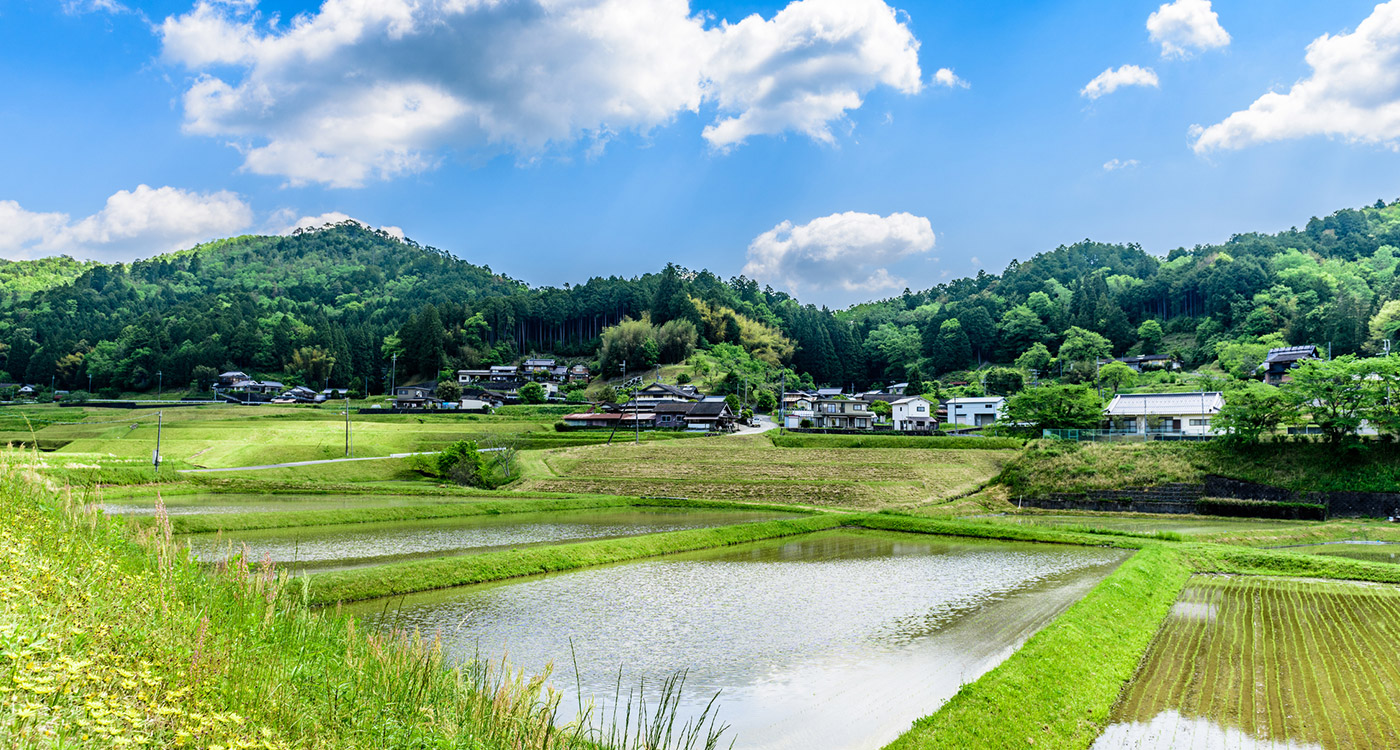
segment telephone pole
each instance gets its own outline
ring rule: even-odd
[[[345,399],[345,413],[346,417],[345,424],[346,450],[346,457],[352,457],[352,443],[350,419],[350,401],[347,395]]]
[[[153,453],[153,464],[156,472],[158,473],[161,461],[160,448],[163,414],[163,412],[158,411],[158,422],[156,447]]]

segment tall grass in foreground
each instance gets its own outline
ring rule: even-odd
[[[306,609],[304,587],[267,565],[256,570],[240,559],[209,572],[195,564],[172,540],[168,522],[143,530],[135,541],[125,536],[122,526],[83,508],[71,495],[45,483],[27,458],[0,454],[0,746],[8,748],[188,747],[203,748],[594,748],[609,735],[583,722],[557,724],[559,694],[547,687],[548,675],[528,676],[501,663],[449,664],[436,638],[407,632],[360,633],[353,620]],[[673,734],[675,699],[664,694],[660,706],[641,713],[646,748],[715,746],[716,730]],[[657,735],[672,744],[651,743]]]

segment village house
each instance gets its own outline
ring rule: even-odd
[[[634,392],[633,400],[643,408],[650,408],[662,403],[691,403],[700,401],[703,397],[695,386],[687,385],[671,385],[656,381],[641,388]]]
[[[235,383],[248,380],[250,379],[248,375],[241,371],[231,371],[222,373],[218,377],[218,386],[224,388],[230,387]]]
[[[841,398],[819,398],[816,402],[814,426],[819,429],[850,429],[867,430],[873,427],[874,415],[864,401]]]
[[[578,413],[566,415],[560,420],[567,426],[579,428],[608,428],[619,422],[622,414],[615,412],[606,412],[604,413]]]
[[[1262,374],[1265,383],[1276,386],[1291,380],[1290,371],[1304,361],[1321,358],[1320,348],[1311,345],[1270,349],[1265,360],[1258,368],[1258,372]]]
[[[807,422],[807,427],[815,426],[815,412],[810,409],[797,409],[795,410],[787,411],[784,416],[784,427],[788,429],[796,429],[804,427],[803,422]]]
[[[687,428],[686,418],[696,402],[666,402],[656,404],[652,409],[655,415],[655,424],[657,429],[669,429],[682,430]]]
[[[716,432],[725,431],[731,428],[737,416],[729,407],[724,398],[720,397],[707,397],[697,403],[692,404],[690,409],[685,416],[687,430]]]
[[[246,379],[231,383],[226,390],[236,393],[263,394],[280,394],[287,390],[285,385],[276,381],[259,381]]]
[[[810,411],[812,408],[814,397],[809,394],[801,392],[789,392],[783,394],[783,407],[785,412],[802,411]]]
[[[1117,394],[1104,412],[1110,430],[1123,433],[1204,436],[1213,434],[1212,419],[1225,403],[1221,392],[1188,392],[1167,394]]]
[[[1124,364],[1136,372],[1140,373],[1155,370],[1177,371],[1181,369],[1181,362],[1172,354],[1146,354],[1125,357],[1109,360],[1103,360],[1099,364],[1105,364],[1116,361]]]
[[[427,408],[436,403],[437,383],[426,381],[420,383],[400,386],[396,387],[394,393],[394,408]]]
[[[965,427],[983,427],[991,425],[1000,418],[1005,401],[1004,397],[966,397],[949,399],[944,405],[947,411],[947,418],[950,423]]]
[[[587,382],[590,378],[590,370],[587,365],[581,364],[577,364],[568,368],[567,375],[567,382],[572,383]]]
[[[912,396],[894,400],[891,404],[891,420],[896,431],[929,431],[937,428],[936,409],[934,403],[920,396]]]

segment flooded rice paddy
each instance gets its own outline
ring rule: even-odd
[[[204,494],[170,495],[162,496],[168,515],[213,514],[282,511],[325,510],[371,507],[389,507],[438,504],[458,504],[471,501],[458,497],[443,496],[345,495],[329,495],[208,493]],[[147,495],[109,497],[97,506],[106,513],[116,515],[152,515],[155,511],[156,497]]]
[[[905,731],[913,720],[932,713],[961,687],[995,666],[1109,573],[1128,555],[1126,551],[1083,547],[961,540],[878,532],[838,530],[784,540],[775,540],[502,583],[454,589],[352,607],[370,628],[389,626],[439,634],[458,659],[508,657],[514,665],[535,673],[553,662],[554,685],[565,692],[563,721],[573,717],[579,694],[612,702],[616,686],[655,685],[678,671],[687,670],[680,721],[697,715],[719,691],[719,720],[729,724],[736,748],[775,750],[815,748],[879,748]]]
[[[248,547],[248,560],[267,561],[296,570],[322,570],[348,568],[429,557],[464,554],[548,543],[619,537],[790,518],[796,515],[762,511],[656,508],[632,508],[463,516],[438,519],[296,527],[186,536],[191,549],[203,561],[219,561]]]
[[[972,519],[1002,523],[1051,526],[1077,526],[1118,531],[1142,533],[1169,532],[1190,535],[1203,535],[1238,532],[1256,529],[1266,530],[1308,526],[1314,522],[1284,521],[1257,519],[1236,519],[1166,514],[1156,517],[1092,515],[1028,515],[977,516]]]
[[[1253,750],[1268,748],[1400,748],[1400,589],[1384,585],[1263,578],[1200,576],[1187,585],[1153,643],[1138,674],[1110,715],[1111,724],[1094,745],[1095,750],[1174,748]]]

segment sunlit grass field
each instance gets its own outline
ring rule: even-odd
[[[1016,451],[853,448],[811,448],[798,450],[774,447],[766,436],[713,438],[666,443],[581,447],[545,452],[530,460],[525,487],[534,490],[722,499],[864,509],[909,508],[970,493],[993,477]]]

